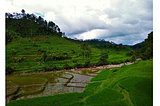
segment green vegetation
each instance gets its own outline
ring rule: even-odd
[[[136,51],[134,52],[133,50],[128,53],[127,54],[127,55],[131,55],[134,56],[134,55],[138,58],[140,58],[144,60],[151,59],[153,58],[153,30],[152,32],[148,34],[148,38],[144,39],[146,40],[141,43],[131,46],[131,48],[132,48]]]
[[[29,98],[31,99],[13,100],[12,102],[5,104],[8,106],[35,106],[39,105],[40,106],[44,105],[49,106],[94,106],[98,105],[105,106],[149,106],[153,105],[153,37],[153,32],[150,33],[145,41],[131,48],[137,48],[136,50],[132,50],[129,46],[124,45],[97,39],[82,41],[84,40],[77,40],[68,38],[64,36],[57,25],[51,21],[48,22],[41,17],[42,16],[37,17],[33,14],[26,14],[24,9],[21,13],[16,13],[14,14],[6,13],[6,62],[6,90],[7,88],[6,96],[13,96],[13,99],[26,95],[39,93],[45,89],[45,86],[48,82],[55,83],[55,78],[59,77],[63,77],[63,72],[41,73],[36,73],[42,71],[51,71],[76,68],[82,68],[102,65],[111,64],[117,64],[131,61],[136,63],[129,66],[124,66],[120,68],[111,69],[105,70],[101,72],[90,81],[83,93],[69,93],[52,96]],[[81,74],[87,74],[92,72],[92,70],[81,70]],[[146,61],[136,61],[137,58],[140,58]],[[75,76],[73,76],[68,80],[68,82]],[[31,72],[36,72],[33,74],[28,74]],[[37,86],[31,87],[32,84]]]
[[[14,98],[16,99],[18,97],[22,97],[20,96],[26,95],[38,93],[44,90],[44,86],[49,82],[49,83],[53,83],[57,82],[54,80],[58,77],[57,76],[59,77],[63,75],[63,72],[58,72],[56,73],[44,73],[46,74],[42,73],[28,74],[20,75],[16,74],[12,75],[7,75],[6,78],[6,87],[7,85],[6,92],[6,96],[14,95],[13,100]],[[20,89],[20,92],[18,94],[14,92],[18,92]]]
[[[128,46],[113,44],[109,42],[101,40],[95,40],[97,39],[84,41],[70,39],[66,37],[62,37],[62,33],[60,32],[60,28],[53,22],[49,21],[48,23],[41,17],[37,17],[33,14],[25,14],[25,11],[22,11],[22,13],[17,13],[13,15],[9,13],[6,13],[6,74],[26,72],[45,71],[49,71],[65,69],[78,68],[95,66],[107,64],[116,64],[128,61],[131,61],[131,56],[128,56],[125,54],[131,50]]]
[[[141,106],[146,105],[144,106],[149,106],[153,105],[153,60],[148,60],[144,61],[139,61],[129,66],[124,66],[120,68],[112,69],[105,70],[99,73],[98,75],[91,79],[91,81],[87,86],[83,93],[73,93],[63,94],[52,96],[41,97],[37,97],[29,99],[16,100],[6,104],[8,106],[21,106],[21,105],[25,106],[29,105],[34,106],[41,105],[39,106],[45,105],[50,106],[48,105],[69,106],[98,106]]]

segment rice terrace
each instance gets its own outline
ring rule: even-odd
[[[149,32],[145,39],[139,43],[133,45],[129,45],[120,43],[119,44],[102,39],[74,39],[66,36],[64,32],[62,32],[59,26],[52,21],[45,20],[42,16],[38,16],[33,13],[32,14],[26,13],[24,9],[22,9],[21,13],[5,13],[5,24],[6,22],[5,31],[6,37],[5,46],[6,50],[5,71],[5,89],[6,87],[5,96],[5,105],[8,106],[152,106],[153,104],[153,31]]]

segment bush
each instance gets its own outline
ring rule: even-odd
[[[23,62],[25,61],[25,57],[17,57],[19,58],[14,58],[13,61],[14,63],[18,63]]]
[[[6,37],[5,41],[6,39],[6,44],[7,44],[16,38],[17,38],[17,33],[13,31],[7,30],[6,31]]]
[[[91,65],[90,60],[86,60],[85,63],[84,67],[90,67]]]
[[[57,70],[57,67],[54,65],[47,65],[45,66],[44,67],[44,71],[50,71]]]
[[[70,51],[72,52],[70,53],[75,54],[75,51],[73,50]]]
[[[43,53],[42,58],[44,62],[46,61],[47,55],[46,53]]]
[[[16,52],[13,48],[11,52],[12,55],[16,55]]]
[[[132,60],[130,59],[126,59],[125,62],[130,62]]]
[[[78,63],[75,63],[74,67],[77,68],[81,68],[85,67],[81,64],[77,62]]]
[[[68,63],[67,61],[64,66],[64,69],[70,69],[71,68]]]
[[[129,51],[131,52],[126,53],[126,56],[131,56],[135,55],[135,51],[133,50]]]
[[[15,69],[9,66],[7,66],[5,70],[6,72],[5,73],[6,75],[11,74],[16,71],[14,70]]]
[[[99,59],[98,65],[103,65],[108,64],[108,60],[107,62],[108,57],[108,53],[106,51],[105,53],[101,53],[100,61]]]
[[[134,54],[131,58],[131,60],[132,62],[136,61],[136,56]]]

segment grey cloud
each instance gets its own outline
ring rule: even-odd
[[[111,40],[116,43],[133,44],[137,43],[141,41],[146,38],[148,33],[153,30],[153,0],[104,0],[106,1],[100,0],[101,1],[95,0],[97,4],[98,3],[103,4],[105,6],[103,7],[96,8],[93,6],[98,6],[93,3],[88,2],[84,2],[83,0],[71,0],[67,1],[59,0],[60,1],[52,0],[41,1],[23,0],[26,2],[19,2],[19,0],[15,0],[10,2],[14,3],[12,4],[18,8],[22,9],[22,8],[26,9],[26,12],[33,12],[31,13],[37,12],[45,15],[46,13],[51,12],[53,13],[53,17],[52,15],[48,16],[45,16],[44,18],[54,22],[61,28],[61,31],[65,32],[67,36],[71,37],[84,38],[84,34],[86,36],[93,36],[91,35],[86,35],[89,34],[93,34],[94,38],[100,39],[102,38],[107,40]],[[82,3],[87,3],[83,6],[82,4],[78,5],[77,1],[83,1]],[[102,19],[98,18],[103,15]],[[20,9],[19,12],[21,11]]]
[[[104,14],[105,12],[108,16],[108,18],[121,18],[121,14],[117,11],[109,8],[107,8],[104,10]]]

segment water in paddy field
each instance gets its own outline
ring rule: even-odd
[[[87,84],[90,82],[91,78],[92,78],[97,75],[100,71],[106,68],[110,68],[121,67],[123,65],[129,65],[132,63],[128,63],[126,64],[112,65],[108,65],[97,67],[96,68],[96,69],[89,68],[86,70],[70,70],[66,71],[60,76],[56,77],[55,81],[50,81],[44,85],[40,85],[42,86],[44,86],[44,87],[43,91],[39,92],[35,94],[31,94],[19,97],[20,98],[16,98],[16,100],[22,99],[24,98],[28,98],[39,97],[53,95],[66,93],[77,92],[83,92]],[[26,92],[22,90],[24,89],[19,88],[21,89],[15,94],[5,98],[7,103],[11,101],[13,96],[17,94],[24,93]],[[28,89],[30,89],[30,92],[32,92],[31,90],[37,87],[38,86],[40,86],[37,84],[33,84],[31,85],[27,85],[29,86]],[[97,70],[99,71],[94,71]]]
[[[56,78],[54,83],[48,82],[45,86],[43,91],[39,93],[31,95],[27,95],[17,98],[17,100],[26,98],[30,98],[37,97],[46,96],[60,94],[66,93],[77,92],[83,92],[86,86],[89,82],[92,77],[93,76],[81,75],[76,73],[70,72],[66,72],[60,77],[58,77]],[[14,96],[11,96],[6,98],[6,102],[10,102],[12,97]],[[35,84],[32,84],[34,85],[30,85],[30,88],[33,88],[39,85]],[[20,89],[18,93],[23,93],[25,92]]]

